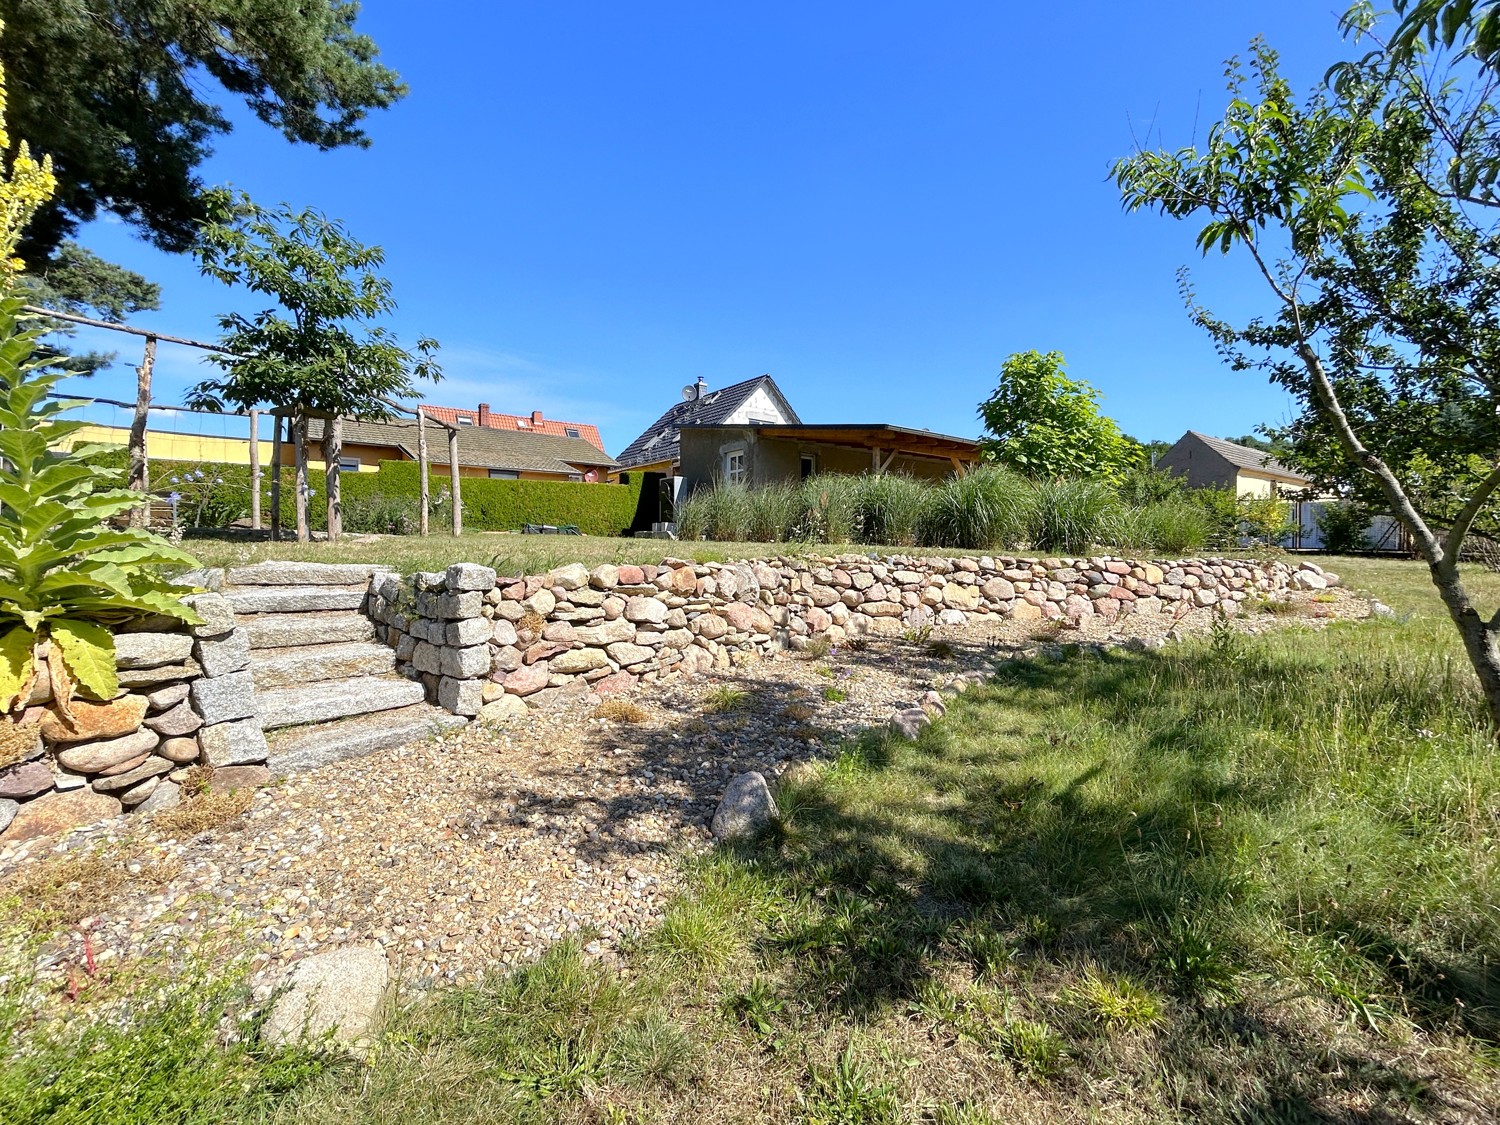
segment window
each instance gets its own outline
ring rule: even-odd
[[[361,468],[361,460],[357,457],[341,457],[339,461],[339,472],[359,472]]]
[[[516,419],[516,429],[530,429],[530,423],[527,419]]]
[[[565,427],[565,435],[570,438],[578,438],[581,436],[578,428],[574,427]]]
[[[816,458],[815,454],[805,453],[800,455],[800,477],[805,480],[816,474]]]
[[[457,418],[457,424],[461,426],[470,426],[474,425],[474,420],[471,418],[460,414]]]
[[[583,483],[583,475],[580,473],[569,473],[567,479],[569,482]]]
[[[520,479],[520,475],[518,471],[511,470],[495,469],[488,469],[488,475],[489,479],[515,480]]]
[[[737,449],[726,454],[724,460],[724,476],[726,481],[731,484],[743,484],[746,480],[745,452]]]

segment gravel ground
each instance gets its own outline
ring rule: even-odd
[[[893,710],[955,675],[1049,640],[1117,641],[1161,637],[1175,625],[1166,615],[1056,634],[995,618],[933,634],[948,647],[881,639],[816,660],[787,655],[747,663],[729,673],[679,680],[631,695],[647,717],[637,724],[595,718],[590,707],[535,713],[525,729],[472,727],[382,756],[336,763],[258,792],[244,821],[183,840],[165,839],[129,818],[0,853],[0,888],[43,855],[104,846],[133,846],[171,876],[165,886],[132,882],[108,909],[47,946],[42,974],[61,975],[78,960],[85,941],[98,963],[250,943],[263,995],[292,960],[345,943],[375,941],[388,948],[398,973],[415,982],[472,978],[490,967],[526,962],[559,937],[584,929],[592,952],[611,957],[623,938],[653,923],[673,893],[682,855],[709,845],[708,822],[728,778],[752,768],[773,777],[795,761],[819,757],[843,737],[887,722]],[[1368,602],[1342,591],[1330,602],[1299,595],[1303,616],[1244,618],[1238,627],[1256,630],[1368,615]],[[714,711],[728,685],[747,693],[741,710]],[[1208,628],[1210,611],[1195,611],[1174,626],[1186,634]],[[824,698],[831,685],[847,694],[841,702]]]

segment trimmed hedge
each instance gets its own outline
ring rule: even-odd
[[[636,472],[627,485],[465,478],[460,481],[466,531],[516,531],[525,523],[578,526],[583,534],[616,536],[633,523],[644,477]],[[249,467],[244,465],[158,461],[150,466],[153,493],[179,492],[179,518],[189,526],[222,527],[249,514]],[[383,461],[375,473],[344,473],[340,481],[346,528],[358,522],[362,505],[385,510],[407,504],[414,527],[420,476],[415,462]],[[447,505],[437,503],[451,492],[448,474],[435,468],[430,473],[433,528],[442,529],[449,518]],[[315,530],[326,529],[326,503],[322,470],[310,474],[309,525]],[[294,527],[294,469],[282,466],[282,527]],[[270,520],[270,468],[264,468],[261,482],[263,519]]]

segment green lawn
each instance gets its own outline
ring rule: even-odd
[[[993,684],[969,692],[915,744],[873,733],[780,792],[782,822],[765,840],[695,861],[683,896],[615,971],[562,945],[537,966],[397,1012],[377,1052],[357,1063],[206,1046],[213,1026],[196,995],[139,1012],[151,1050],[76,1042],[88,1021],[75,1019],[49,1042],[21,1023],[10,1034],[38,1054],[0,1069],[0,1118],[7,1121],[550,1122],[1305,1122],[1486,1121],[1500,1100],[1500,770],[1467,665],[1418,564],[1345,559],[1320,561],[1392,605],[1402,617],[1248,636],[1224,633],[1164,650],[1005,664]],[[119,1086],[181,1091],[141,1114],[101,1113],[69,1079],[88,1069]],[[1500,578],[1482,574],[1476,584],[1493,601]]]

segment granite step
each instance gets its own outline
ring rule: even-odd
[[[301,613],[313,611],[344,610],[358,610],[363,606],[367,593],[367,584],[362,583],[355,585],[328,585],[245,587],[225,588],[223,595],[237,614],[272,613]]]
[[[324,681],[385,674],[395,671],[395,654],[389,647],[369,642],[353,642],[341,644],[315,644],[293,647],[252,649],[250,669],[256,690]]]
[[[264,730],[322,722],[395,709],[425,701],[423,684],[392,675],[324,681],[305,685],[270,688],[257,692],[257,709]]]
[[[240,567],[230,567],[225,574],[225,584],[232,587],[251,585],[270,586],[298,586],[367,584],[374,573],[387,573],[390,568],[371,564],[325,564],[285,560],[273,560]]]
[[[247,632],[252,650],[373,641],[375,634],[373,623],[360,613],[349,611],[326,611],[307,613],[271,613],[237,618],[237,625]]]
[[[468,720],[427,704],[421,703],[375,714],[287,729],[269,738],[270,752],[268,763],[273,776],[320,767],[342,760],[393,749],[429,738],[441,732],[462,727]]]

